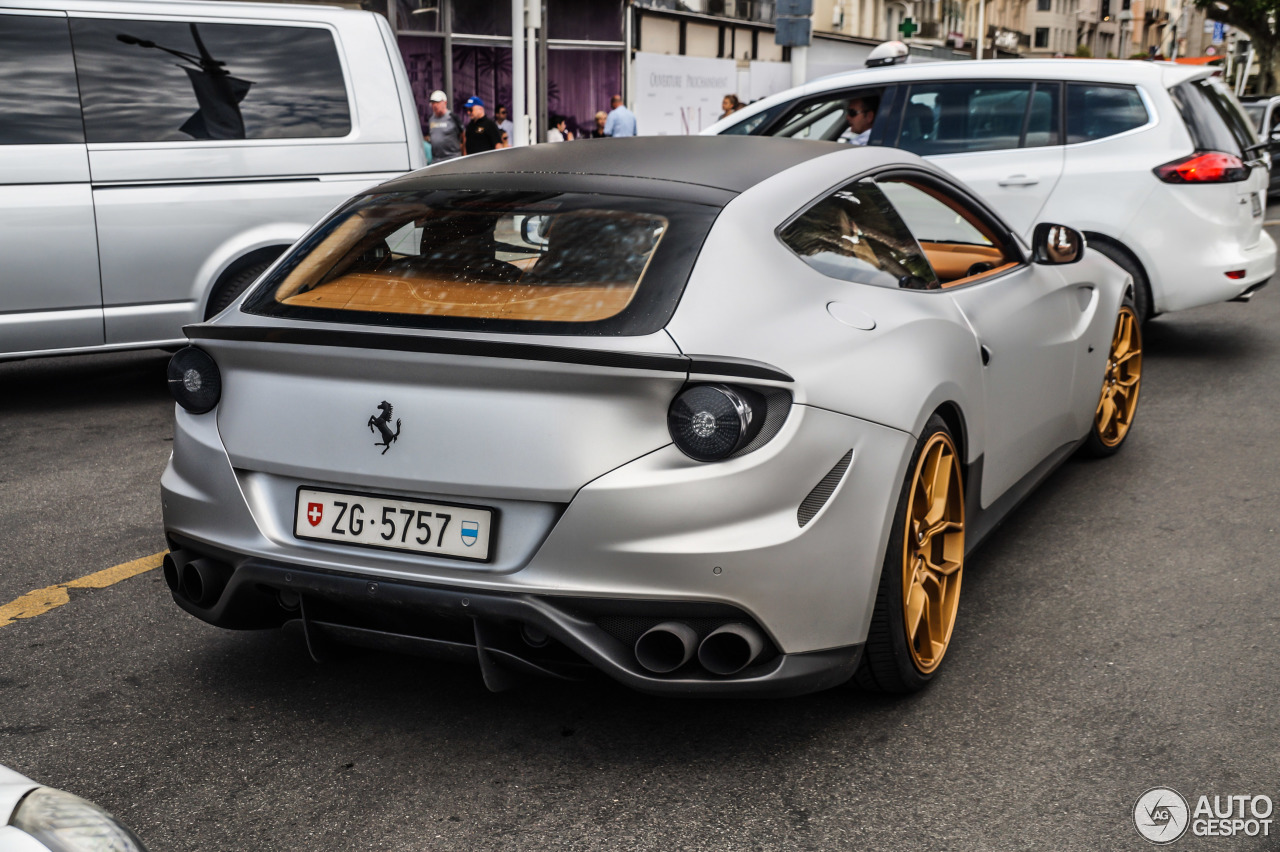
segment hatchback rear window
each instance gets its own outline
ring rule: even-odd
[[[669,318],[717,208],[664,200],[577,194],[492,191],[430,191],[372,194],[356,200],[300,245],[245,306],[247,311],[271,315],[377,324],[561,334],[641,334],[659,330]]]
[[[1189,81],[1174,87],[1170,92],[1197,149],[1223,152],[1243,156],[1244,150],[1258,141],[1252,126],[1238,106],[1234,96],[1226,86],[1214,78]]]

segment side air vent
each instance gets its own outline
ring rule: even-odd
[[[851,463],[853,452],[851,448],[810,492],[799,506],[797,514],[798,525],[803,528],[821,509],[830,498]]]

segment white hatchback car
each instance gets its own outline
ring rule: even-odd
[[[1167,63],[1073,60],[938,63],[859,70],[820,79],[757,102],[707,129],[706,134],[764,135],[829,140],[849,139],[854,120],[865,111],[875,112],[867,144],[899,147],[926,157],[979,192],[1026,238],[1037,221],[1068,222],[1084,232],[1091,247],[1105,254],[1135,277],[1137,309],[1142,317],[1230,300],[1245,300],[1267,283],[1275,269],[1276,246],[1262,228],[1269,180],[1267,151],[1231,92],[1208,69]]]

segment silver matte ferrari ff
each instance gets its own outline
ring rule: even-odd
[[[192,345],[173,356],[168,379],[177,402],[174,453],[162,481],[168,583],[180,608],[223,628],[272,628],[297,619],[314,656],[339,642],[478,661],[485,683],[498,690],[534,674],[576,678],[595,669],[642,691],[681,695],[789,695],[853,682],[885,693],[918,690],[935,677],[954,633],[966,556],[1010,509],[1075,449],[1106,456],[1120,448],[1136,416],[1142,348],[1128,276],[1065,225],[1042,223],[1027,246],[983,202],[935,166],[900,150],[763,138],[600,139],[493,152],[435,166],[367,191],[336,211],[280,259],[245,297],[211,321],[186,329]]]

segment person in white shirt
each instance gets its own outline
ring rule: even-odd
[[[494,119],[501,131],[507,134],[508,140],[514,140],[514,126],[508,115],[507,107],[500,105],[496,105]]]
[[[574,139],[573,133],[567,130],[567,119],[563,116],[553,115],[551,118],[552,128],[547,131],[547,142],[561,142]]]
[[[878,107],[878,98],[873,96],[852,99],[848,103],[846,113],[847,130],[838,138],[838,142],[859,146],[867,145]]]

